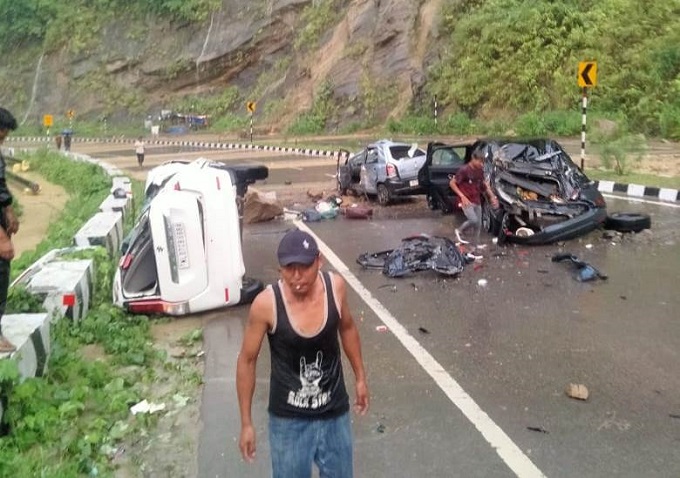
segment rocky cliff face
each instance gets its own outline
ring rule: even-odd
[[[181,97],[219,95],[225,88],[236,87],[241,100],[257,101],[259,114],[274,127],[285,127],[285,123],[311,107],[318,90],[322,84],[332,91],[336,124],[400,115],[417,99],[425,82],[428,62],[436,52],[433,46],[442,0],[253,0],[223,0],[222,8],[203,24],[172,24],[151,18],[118,18],[106,25],[98,35],[99,42],[77,56],[64,50],[37,56],[24,64],[20,76],[25,85],[23,94],[2,100],[15,102],[18,113],[31,120],[47,112],[57,113],[72,109],[84,117],[138,117],[170,106]],[[302,31],[313,23],[322,25],[317,34],[304,36]],[[322,10],[324,2],[330,2],[334,8]],[[324,12],[331,12],[323,18],[314,18]]]

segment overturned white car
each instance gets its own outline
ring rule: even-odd
[[[245,269],[242,252],[239,203],[249,184],[267,177],[269,171],[263,166],[227,166],[218,162],[200,159],[192,162],[173,162],[162,165],[149,172],[146,187],[145,205],[133,230],[123,243],[121,260],[114,279],[113,290],[114,303],[133,313],[179,315],[250,302],[263,287],[260,281],[245,278]]]

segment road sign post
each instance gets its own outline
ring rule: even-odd
[[[248,101],[246,104],[247,109],[250,114],[250,142],[252,145],[253,141],[253,117],[256,110],[256,102],[252,101]]]
[[[584,170],[585,164],[586,125],[587,123],[586,117],[588,97],[588,88],[597,86],[597,63],[594,61],[579,62],[577,80],[578,84],[582,89],[582,120],[581,143],[581,170]]]
[[[437,95],[434,95],[434,119],[435,127],[437,126],[438,120],[438,106]]]
[[[48,137],[50,134],[50,129],[53,125],[53,116],[50,114],[45,114],[43,117],[43,126],[46,127],[46,133]]]

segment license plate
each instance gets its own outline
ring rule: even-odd
[[[173,236],[177,265],[178,269],[186,269],[190,267],[188,253],[188,249],[185,228],[183,223],[173,223]]]
[[[416,179],[414,180],[410,180],[409,182],[409,186],[412,187],[417,187],[419,185],[419,181]]]

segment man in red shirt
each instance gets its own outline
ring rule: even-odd
[[[475,234],[475,249],[480,249],[486,246],[479,244],[481,228],[482,209],[481,204],[481,197],[483,192],[485,192],[490,203],[494,209],[498,207],[498,200],[484,176],[484,154],[482,149],[476,149],[472,154],[469,161],[463,166],[451,180],[449,185],[454,192],[459,198],[461,207],[467,219],[459,228],[455,229],[456,240],[460,243],[466,244],[470,242],[463,239],[460,234],[471,228],[474,228]]]

